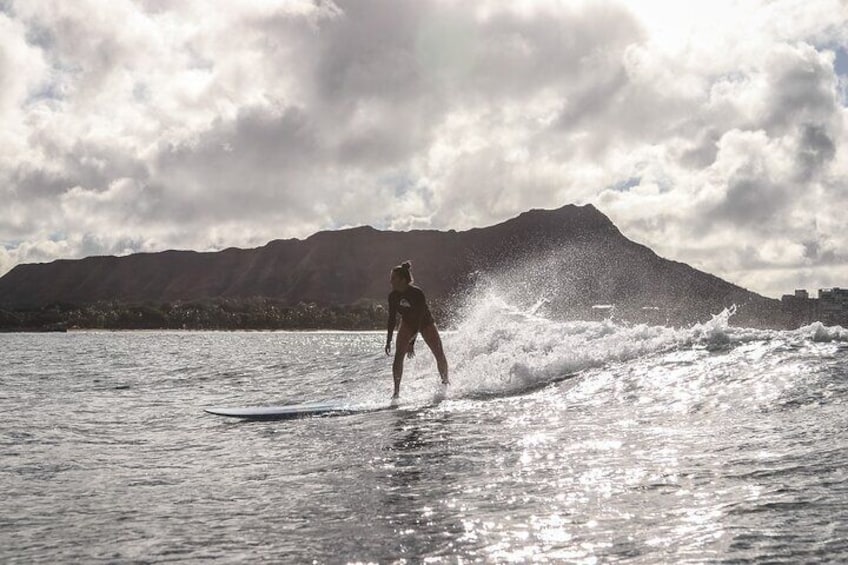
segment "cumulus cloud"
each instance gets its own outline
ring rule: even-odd
[[[848,203],[848,157],[845,152],[848,93],[848,4],[843,0],[684,3],[609,1],[460,2],[451,0],[245,1],[209,8],[205,2],[160,0],[63,3],[7,0],[0,3],[0,255],[0,274],[21,262],[173,248],[213,249],[259,245],[273,238],[309,235],[312,231],[364,224],[385,228],[468,228],[500,221],[528,208],[592,202],[609,214],[625,233],[671,258],[688,262],[760,292],[776,295],[795,286],[846,285],[848,232],[842,211]]]

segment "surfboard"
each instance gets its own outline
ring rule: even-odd
[[[217,407],[205,408],[205,412],[216,415],[251,420],[279,420],[303,418],[316,416],[341,415],[371,412],[393,408],[391,406],[377,407],[359,407],[337,403],[308,403],[304,404],[273,406],[224,407]]]
[[[318,402],[288,405],[268,406],[220,407],[211,407],[203,410],[210,414],[247,420],[280,420],[304,418],[318,416],[337,416],[370,413],[382,411],[399,409],[404,410],[425,408],[431,406],[435,406],[447,398],[447,385],[440,385],[430,404],[403,406],[395,398],[389,405],[361,405],[347,404],[343,402]]]

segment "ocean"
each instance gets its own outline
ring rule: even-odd
[[[744,563],[848,562],[848,330],[815,324],[792,331],[765,331],[730,326],[727,311],[708,322],[684,329],[605,322],[557,322],[538,317],[492,296],[466,311],[443,337],[453,380],[447,398],[439,402],[436,364],[422,342],[415,358],[407,362],[399,408],[370,413],[267,422],[244,422],[203,413],[205,407],[284,404],[330,400],[376,407],[389,404],[392,372],[381,332],[72,332],[65,334],[0,334],[0,493],[0,563],[254,562],[305,563],[381,562]]]

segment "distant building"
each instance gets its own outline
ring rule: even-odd
[[[810,298],[808,292],[803,289],[796,289],[793,294],[786,294],[781,297],[781,304],[782,310],[791,316],[794,323],[803,324],[819,321],[828,325],[837,325],[848,326],[848,289],[837,288],[819,289],[817,298]]]
[[[845,325],[848,321],[848,289],[836,288],[819,289],[818,308],[819,320],[826,324],[831,324]]]
[[[805,290],[800,290],[796,289],[794,294],[787,294],[782,296],[781,301],[782,310],[792,316],[793,321],[800,324],[809,323],[815,321],[816,317],[816,299],[809,299],[809,293]]]

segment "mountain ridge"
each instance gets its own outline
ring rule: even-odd
[[[306,238],[273,239],[261,247],[246,249],[233,247],[213,252],[173,250],[124,256],[98,256],[19,265],[0,278],[0,307],[8,309],[37,308],[53,303],[90,304],[109,301],[132,304],[265,297],[287,304],[347,305],[362,301],[380,302],[386,300],[389,268],[409,258],[414,262],[413,273],[432,301],[454,302],[482,280],[520,302],[522,298],[535,302],[539,295],[551,297],[549,311],[560,318],[587,317],[593,304],[615,304],[621,312],[639,313],[640,309],[662,307],[666,322],[687,324],[734,305],[740,306],[740,321],[771,325],[779,310],[779,303],[680,262],[663,259],[646,246],[627,239],[607,216],[590,204],[583,206],[567,205],[554,210],[532,209],[497,224],[460,231],[414,230],[400,232],[364,226],[315,232]]]

